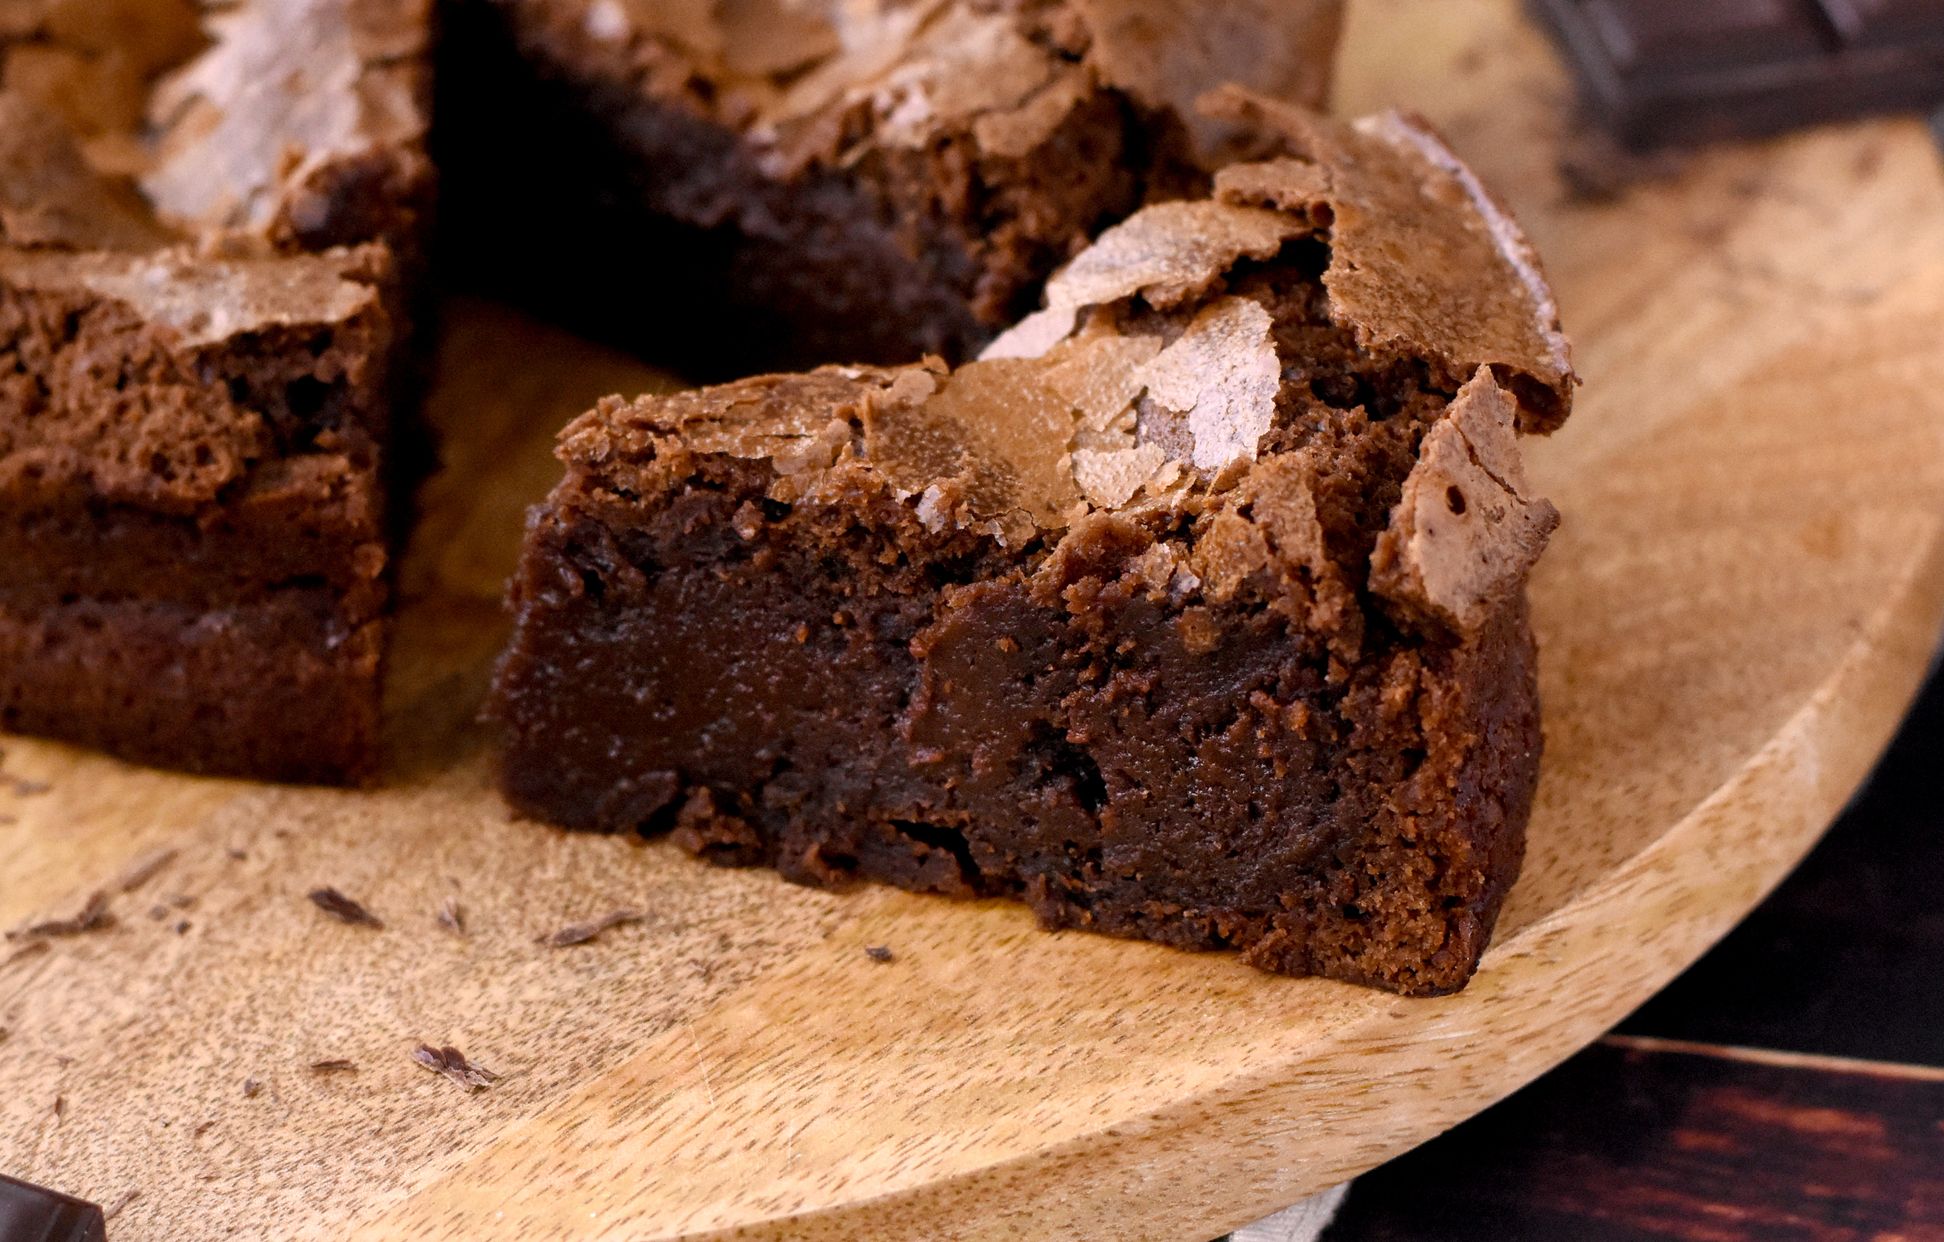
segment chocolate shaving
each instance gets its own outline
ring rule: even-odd
[[[542,936],[539,942],[550,947],[559,948],[588,943],[614,927],[641,922],[646,917],[642,912],[630,909],[620,909],[596,919],[563,927],[549,935]]]
[[[254,1098],[262,1091],[262,1083],[253,1077],[245,1078],[242,1087],[242,1093],[245,1098]]]
[[[117,880],[115,886],[121,893],[131,893],[140,888],[170,864],[178,855],[178,849],[165,847],[153,850],[134,861]]]
[[[109,1206],[104,1209],[102,1217],[104,1222],[113,1220],[142,1195],[138,1187],[125,1192]]]
[[[57,1094],[53,1101],[52,1112],[57,1122],[65,1118],[67,1108],[67,1097],[63,1094]]]
[[[309,1064],[308,1068],[312,1073],[321,1074],[356,1072],[357,1067],[354,1061],[339,1058],[314,1061]]]
[[[459,936],[464,936],[466,932],[464,912],[456,898],[448,897],[443,901],[436,914],[435,919],[437,926]]]
[[[385,924],[361,904],[345,895],[334,887],[325,886],[311,891],[308,895],[309,900],[331,917],[350,925],[382,930]]]
[[[49,940],[41,939],[31,941],[13,952],[6,958],[0,961],[0,967],[6,967],[11,966],[20,961],[48,951],[51,947]]]
[[[412,1053],[413,1060],[427,1070],[441,1074],[470,1092],[484,1089],[500,1079],[500,1075],[466,1058],[457,1048],[449,1045],[439,1049],[422,1042]]]
[[[27,940],[39,940],[84,934],[106,926],[112,921],[109,912],[109,899],[106,890],[96,890],[88,899],[82,910],[71,918],[47,920],[7,932],[6,939],[10,941]]]
[[[865,950],[866,955],[875,962],[882,963],[888,963],[894,960],[895,954],[888,946],[880,945],[868,946]]]

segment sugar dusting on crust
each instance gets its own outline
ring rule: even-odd
[[[1083,440],[1109,435],[1125,422],[1124,442],[1116,438],[1110,446],[1124,447],[1132,444],[1131,406],[1143,391],[1142,370],[1163,347],[1160,337],[1141,335],[1125,336],[1106,331],[1080,334],[1045,353],[1041,375],[1044,382],[1068,401],[1078,414],[1079,435]]]
[[[862,485],[888,489],[935,532],[950,527],[986,532],[1008,546],[1092,521],[1089,514],[1170,512],[1193,519],[1197,535],[1187,574],[1217,599],[1259,570],[1296,575],[1303,607],[1317,613],[1356,606],[1326,543],[1318,499],[1329,456],[1294,444],[1263,458],[1289,383],[1310,384],[1304,358],[1284,355],[1276,317],[1245,277],[1299,239],[1314,239],[1332,330],[1349,330],[1377,368],[1392,358],[1461,369],[1440,392],[1464,387],[1441,416],[1429,409],[1419,460],[1373,559],[1373,587],[1412,616],[1461,629],[1475,625],[1522,582],[1555,519],[1550,505],[1527,496],[1514,435],[1518,421],[1544,426],[1550,411],[1526,409],[1520,391],[1495,379],[1500,368],[1535,380],[1563,410],[1572,379],[1556,369],[1548,298],[1527,288],[1536,273],[1502,253],[1506,240],[1451,171],[1388,139],[1307,114],[1289,121],[1292,153],[1225,171],[1214,200],[1149,206],[1107,232],[1047,284],[1048,307],[999,339],[979,361],[949,372],[935,360],[907,368],[828,368],[802,376],[774,376],[606,409],[570,428],[562,454],[589,471],[631,469],[663,452],[722,452],[776,462],[775,498],[792,502]]]
[[[985,121],[988,133],[1004,134],[1007,128],[999,119],[1011,116],[1015,132],[1005,136],[1009,154],[1031,149],[1052,126],[1064,112],[1022,127],[1019,122],[1025,103],[1049,87],[1063,69],[1057,60],[1027,41],[1013,22],[1001,14],[981,14],[953,5],[925,28],[921,55],[905,59],[873,85],[871,95],[880,119],[876,131],[878,140],[905,147],[922,147],[942,126],[966,117]]]
[[[1311,231],[1303,221],[1283,212],[1206,201],[1161,203],[1141,210],[1110,229],[1048,281],[1045,294],[1048,305],[993,341],[982,358],[1039,357],[1070,333],[1081,309],[1139,295],[1158,309],[1168,309],[1202,294],[1242,257],[1265,259],[1275,254],[1288,239]]]
[[[1216,473],[1238,461],[1255,461],[1260,441],[1273,423],[1282,367],[1273,336],[1271,318],[1259,303],[1242,298],[1223,297],[1200,311],[1182,334],[1140,372],[1149,397],[1171,411],[1185,415],[1193,447],[1191,460],[1196,469]]]
[[[208,50],[157,86],[150,103],[150,121],[163,133],[156,162],[141,182],[161,216],[187,230],[269,235],[281,228],[313,226],[320,206],[309,197],[315,182],[335,166],[382,155],[421,141],[425,126],[418,57],[424,51],[426,0],[257,0],[243,5],[211,9],[204,20],[212,43]]]
[[[197,347],[276,325],[337,324],[374,308],[378,300],[377,289],[363,275],[378,256],[367,249],[269,258],[215,259],[180,248],[147,254],[73,253],[52,250],[12,251],[0,247],[0,279],[22,288],[78,289],[128,305],[148,321],[175,331],[182,346]]]
[[[1041,146],[1080,101],[1102,89],[1118,90],[1143,108],[1176,116],[1196,137],[1211,167],[1226,126],[1193,111],[1199,95],[1229,81],[1297,102],[1320,105],[1327,92],[1342,0],[1210,0],[1194,5],[1151,0],[1075,0],[1067,46],[1050,46],[1014,6],[982,6],[939,0],[589,0],[581,24],[588,38],[610,46],[634,38],[654,41],[712,87],[727,122],[741,128],[765,148],[765,166],[784,177],[816,161],[841,164],[859,142],[918,148],[946,133],[971,133],[984,155],[1023,159]]]
[[[1291,151],[1284,159],[1226,169],[1216,178],[1216,198],[1230,203],[1323,213],[1333,257],[1324,277],[1334,319],[1353,328],[1369,349],[1439,361],[1459,381],[1482,362],[1502,374],[1530,377],[1520,396],[1547,398],[1543,403],[1521,402],[1521,429],[1548,431],[1565,419],[1575,378],[1553,298],[1530,246],[1516,224],[1425,122],[1392,111],[1363,119],[1350,126],[1240,92],[1224,91],[1209,100],[1211,110],[1281,135]]]
[[[1471,170],[1424,121],[1394,110],[1359,119],[1358,130],[1416,150],[1426,161],[1460,183],[1504,261],[1518,274],[1522,287],[1532,301],[1533,323],[1550,355],[1551,376],[1563,381],[1572,376],[1571,349],[1560,322],[1558,308],[1537,256],[1521,228]]]
[[[1152,479],[1167,461],[1167,453],[1156,444],[1147,443],[1125,448],[1102,450],[1076,449],[1073,455],[1072,468],[1075,482],[1089,503],[1104,510],[1122,508]]]

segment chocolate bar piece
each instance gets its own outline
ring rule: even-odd
[[[1631,147],[1772,134],[1807,124],[1875,113],[1926,109],[1944,101],[1944,0],[1537,0],[1529,7],[1556,32],[1575,67],[1584,100],[1597,119]]]
[[[8,1242],[104,1242],[106,1231],[103,1210],[96,1205],[0,1174],[0,1238]]]

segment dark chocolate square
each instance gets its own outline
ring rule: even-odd
[[[7,1242],[104,1242],[106,1230],[102,1209],[91,1203],[0,1174],[0,1240]]]

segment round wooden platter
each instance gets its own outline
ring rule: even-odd
[[[1375,0],[1354,10],[1343,91],[1349,109],[1405,101],[1433,116],[1528,223],[1554,275],[1587,384],[1573,424],[1532,453],[1534,475],[1567,516],[1535,586],[1550,747],[1527,865],[1479,975],[1463,994],[1430,1002],[1256,973],[1227,958],[1036,929],[1023,909],[866,890],[835,895],[693,863],[665,844],[571,836],[509,818],[490,790],[477,706],[504,625],[497,600],[525,506],[551,483],[550,430],[601,393],[667,384],[654,373],[489,307],[453,307],[433,412],[448,445],[407,568],[390,703],[394,755],[381,789],[347,793],[180,778],[25,739],[8,739],[0,798],[0,924],[71,913],[105,886],[113,924],[0,963],[0,1169],[124,1207],[117,1239],[362,1237],[413,1239],[790,1237],[1205,1239],[1374,1165],[1476,1112],[1590,1041],[1701,953],[1790,869],[1867,771],[1923,674],[1944,604],[1944,199],[1936,155],[1915,122],[1876,122],[1694,156],[1638,185],[1608,187],[1612,166],[1580,166],[1573,183],[1612,197],[1578,202],[1558,170],[1573,155],[1562,78],[1542,40],[1498,0]],[[471,1095],[410,1059],[419,1041],[454,1045],[504,1077]],[[542,947],[538,935],[625,906],[647,917],[573,949]],[[335,885],[379,914],[384,931],[330,922],[304,896]],[[175,853],[133,892],[114,878],[158,848]],[[464,911],[463,937],[434,924],[448,898]]]

